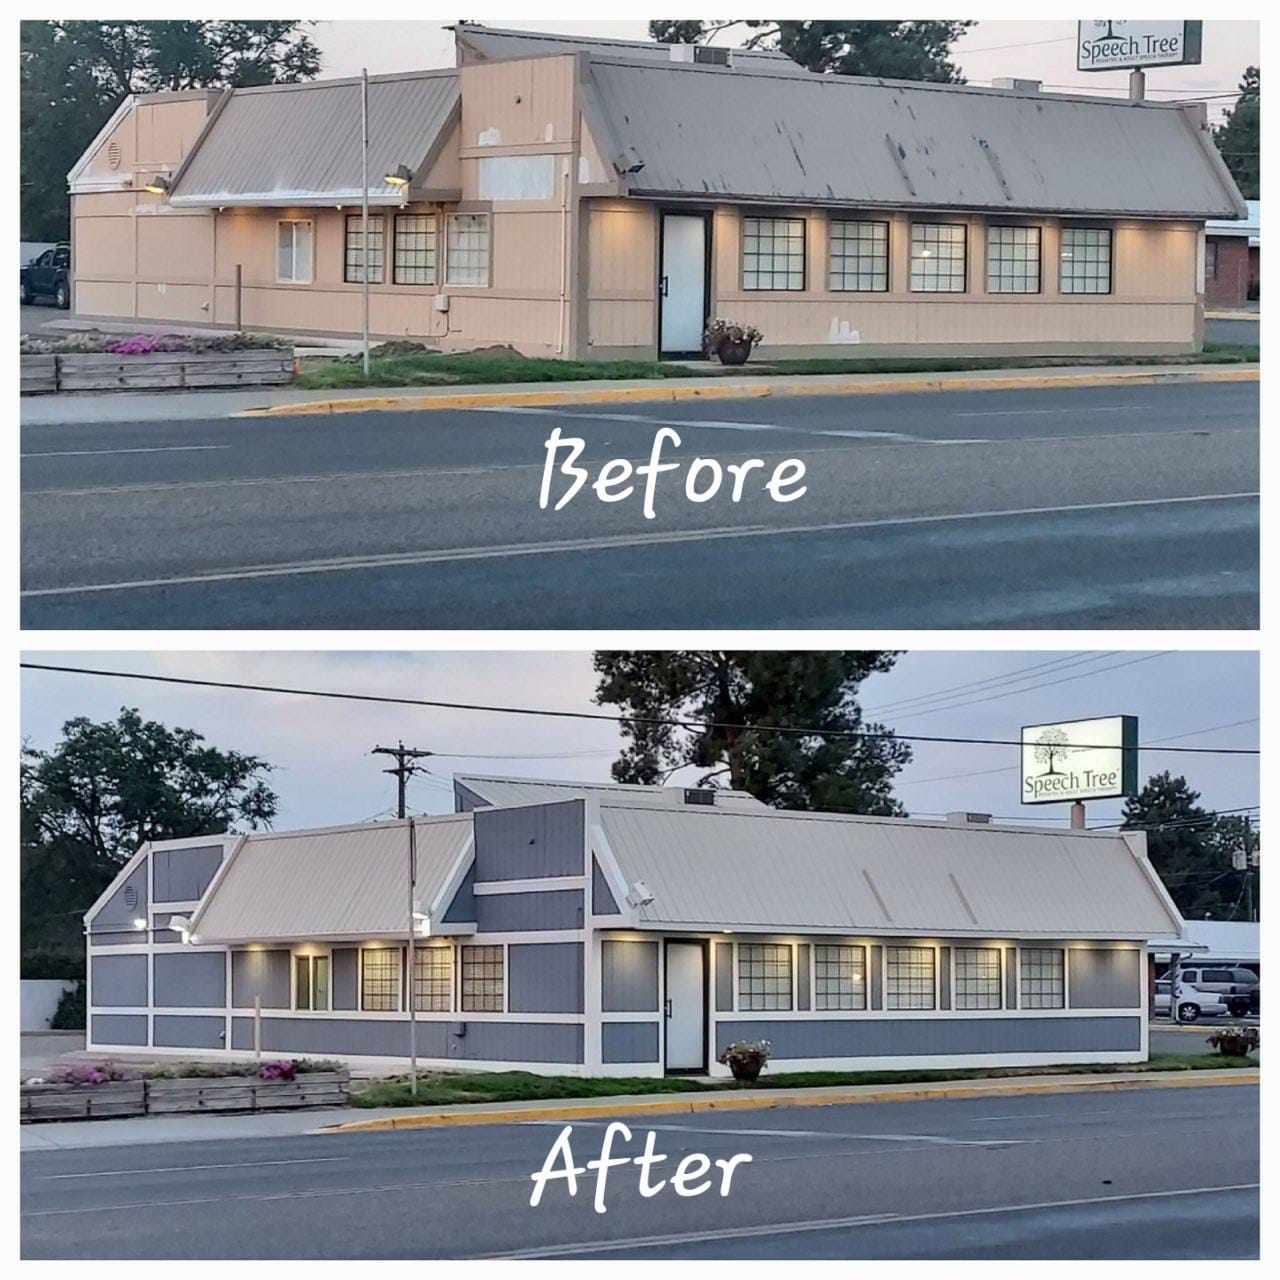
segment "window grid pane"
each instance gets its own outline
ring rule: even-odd
[[[1111,293],[1112,231],[1104,228],[1068,228],[1061,231],[1060,264],[1060,291],[1065,294],[1106,294]]]
[[[1040,289],[1041,233],[1039,227],[993,226],[988,228],[988,293],[1038,293]]]
[[[955,952],[955,1008],[960,1009],[1001,1009],[1001,987],[1000,954],[996,948],[957,948]]]
[[[805,284],[805,228],[803,219],[787,218],[749,218],[743,218],[742,285],[743,290],[770,290],[803,291]]]
[[[447,248],[446,274],[448,283],[458,285],[487,286],[489,282],[490,254],[490,236],[489,217],[485,214],[455,214],[448,217],[446,226]]]
[[[886,952],[885,981],[886,985],[886,1007],[890,1009],[933,1009],[935,1005],[935,951],[931,948],[907,947],[887,947]]]
[[[363,283],[363,215],[348,215],[346,222],[344,281],[354,283]],[[369,283],[383,283],[383,217],[379,214],[369,216],[368,244],[370,272]]]
[[[362,956],[362,1009],[368,1011],[398,1011],[400,1006],[401,953],[398,948],[363,949]]]
[[[785,944],[738,944],[738,982],[739,1008],[743,1010],[788,1010],[792,1008],[792,947]]]
[[[864,948],[860,946],[834,945],[814,945],[815,1008],[819,1010],[860,1010],[866,1008],[866,973]]]
[[[415,949],[413,989],[414,1007],[416,1011],[447,1012],[452,1008],[453,965],[452,949],[448,947],[434,946]]]
[[[1064,980],[1064,954],[1061,949],[1045,948],[1021,949],[1019,953],[1021,1005],[1026,1008],[1064,1008],[1065,985]]]
[[[966,292],[966,228],[962,225],[922,223],[912,225],[910,231],[910,287],[912,291],[929,292]]]
[[[504,1003],[504,970],[502,946],[463,946],[462,951],[462,1010],[478,1012],[502,1012]]]
[[[829,223],[830,239],[829,288],[834,291],[888,291],[888,223],[867,221],[833,220]]]
[[[436,280],[436,221],[434,215],[396,215],[395,223],[394,282],[400,284],[434,284]]]

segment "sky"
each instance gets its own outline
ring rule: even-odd
[[[336,702],[274,694],[195,689],[26,670],[22,674],[23,741],[41,749],[55,745],[63,722],[75,716],[111,720],[123,706],[137,707],[145,717],[196,730],[217,747],[255,754],[273,763],[271,784],[280,796],[277,829],[357,822],[394,815],[395,782],[380,771],[391,762],[369,751],[396,742],[441,753],[409,787],[413,812],[447,813],[452,807],[450,780],[454,771],[606,782],[620,741],[616,726],[605,723]],[[1017,739],[1021,725],[1121,714],[1138,715],[1140,743],[1255,748],[1258,744],[1258,666],[1255,652],[1088,651],[908,651],[889,673],[868,678],[859,698],[868,716],[905,735]],[[95,652],[24,654],[26,661],[461,702],[597,711],[590,652]],[[1019,804],[1017,748],[920,742],[894,789],[911,813],[925,818],[964,808],[1021,821],[1066,825],[1068,807]],[[1205,807],[1229,810],[1258,803],[1259,781],[1256,757],[1143,752],[1140,778],[1168,767],[1202,793]],[[1090,826],[1118,820],[1120,801],[1097,801],[1087,806]],[[673,776],[675,784],[695,782],[694,770]]]
[[[1081,89],[1127,95],[1128,73],[1075,71],[1075,20],[1031,21],[981,20],[955,46],[954,57],[966,79],[973,84],[989,84],[993,78],[1007,76],[1038,79],[1056,91]],[[443,23],[426,20],[346,20],[315,22],[312,35],[323,54],[322,76],[356,76],[364,66],[372,75],[453,64],[452,36]],[[1236,20],[1205,21],[1202,65],[1152,69],[1147,76],[1148,96],[1156,101],[1236,91],[1244,67],[1260,62],[1258,23]],[[648,19],[596,22],[478,17],[483,25],[612,38],[647,39]],[[1230,100],[1210,100],[1210,119],[1217,124]],[[717,43],[736,43],[728,32]]]

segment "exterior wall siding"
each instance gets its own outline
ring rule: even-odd
[[[508,948],[508,1011],[512,1013],[581,1013],[583,1009],[583,944],[575,942],[553,943],[511,944]]]
[[[90,1035],[94,1044],[114,1045],[146,1046],[148,1042],[148,1017],[144,1014],[95,1014],[90,1017]]]
[[[616,915],[620,914],[618,906],[598,861],[593,856],[592,863],[592,910],[595,915]]]
[[[254,998],[261,998],[263,1008],[288,1008],[291,1000],[291,953],[287,950],[232,951],[232,1006],[238,1008],[253,1008]]]
[[[474,889],[475,871],[474,866],[466,872],[464,878],[442,918],[444,923],[463,923],[475,921],[476,911]]]
[[[153,1020],[153,1045],[157,1047],[195,1048],[202,1049],[221,1049],[225,1047],[226,1022],[224,1017],[218,1016],[184,1015],[156,1015]]]
[[[148,958],[144,953],[115,956],[91,956],[89,962],[93,1007],[144,1007],[148,1005]]]
[[[178,951],[174,952],[156,952],[153,956],[153,1003],[158,1007],[197,1008],[226,1007],[226,964],[224,951]]]
[[[476,883],[584,875],[585,843],[585,803],[579,800],[507,809],[476,809],[473,820],[475,833],[475,876]]]
[[[601,1025],[601,1061],[606,1064],[629,1063],[656,1063],[659,1057],[659,1030],[657,1022],[608,1022]]]
[[[658,942],[613,940],[605,939],[601,945],[602,1010],[606,1012],[655,1012],[658,1008],[659,948]]]
[[[92,934],[123,933],[132,935],[131,941],[138,941],[138,931],[134,923],[136,919],[148,919],[148,872],[147,861],[144,857],[138,865],[99,910],[91,922],[90,929]],[[102,945],[95,936],[94,945]]]
[[[714,962],[715,984],[715,1007],[717,1011],[732,1011],[734,999],[733,986],[733,948],[731,944],[714,943],[715,957]]]
[[[156,849],[151,854],[153,891],[155,903],[195,901],[201,897],[222,863],[222,845],[213,846],[172,849]]]
[[[1141,952],[1134,949],[1072,948],[1067,951],[1069,1001],[1071,1009],[1111,1008],[1141,1008],[1143,975]]]
[[[579,889],[538,892],[476,895],[477,933],[529,932],[580,929],[583,925],[583,892]]]

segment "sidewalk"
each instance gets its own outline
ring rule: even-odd
[[[883,394],[1259,380],[1258,364],[1193,364],[1179,366],[1055,366],[1038,369],[1002,369],[947,373],[801,375],[613,380],[388,389],[306,390],[290,387],[249,390],[65,394],[22,398],[21,422],[28,426],[221,418],[246,414],[269,416],[345,412],[430,410],[633,402],[670,402],[694,399],[742,399],[810,395]]]
[[[1257,1069],[1227,1068],[1220,1070],[1165,1072],[1127,1072],[986,1078],[933,1083],[631,1095],[577,1099],[381,1109],[350,1108],[237,1116],[171,1116],[21,1125],[22,1151],[295,1136],[427,1127],[458,1126],[690,1113],[694,1112],[932,1100],[1084,1091],[1258,1084],[1261,1075]]]

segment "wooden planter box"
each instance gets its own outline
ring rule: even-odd
[[[245,387],[288,384],[292,380],[293,358],[290,350],[261,349],[235,352],[166,352],[132,356],[98,353],[21,356],[21,392],[33,392]]]
[[[213,1112],[246,1112],[346,1105],[349,1100],[349,1070],[301,1074],[292,1081],[268,1081],[253,1077],[195,1077],[115,1082],[98,1085],[55,1084],[21,1087],[21,1118],[22,1122],[106,1118],[138,1115]]]

